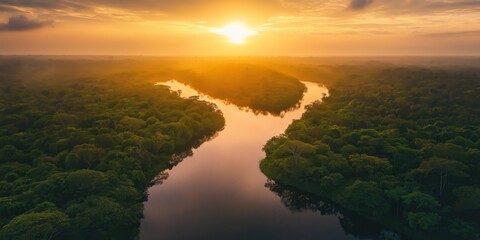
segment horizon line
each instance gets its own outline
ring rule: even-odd
[[[0,54],[0,57],[109,57],[113,58],[118,57],[159,57],[172,58],[176,57],[179,58],[206,57],[204,58],[213,57],[248,57],[267,58],[271,57],[284,58],[353,58],[388,57],[437,57],[441,58],[452,57],[473,58],[480,57],[480,54],[470,55],[457,55],[453,54],[449,55],[446,54],[442,55],[426,55],[399,54],[387,55],[382,54],[374,55],[376,54],[370,55],[232,55],[166,55],[152,55],[140,54],[136,55],[132,54],[70,54]]]

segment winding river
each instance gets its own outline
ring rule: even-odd
[[[162,184],[158,184],[148,189],[149,197],[145,203],[144,218],[141,222],[140,233],[140,240],[163,239],[324,239],[356,239],[360,238],[349,233],[341,220],[344,216],[323,203],[319,208],[296,206],[298,199],[297,193],[281,189],[265,177],[259,169],[259,162],[265,155],[261,148],[272,137],[282,133],[294,119],[300,118],[306,105],[322,98],[328,94],[328,89],[315,83],[304,82],[308,89],[298,109],[289,111],[281,116],[256,114],[247,109],[241,109],[224,101],[206,96],[187,86],[175,81],[169,81],[160,84],[168,86],[175,91],[180,90],[181,97],[199,96],[199,99],[215,103],[223,113],[226,120],[226,127],[213,139],[204,143],[197,149],[193,149],[193,154],[171,170],[167,171],[169,176]]]

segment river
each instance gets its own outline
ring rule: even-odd
[[[181,97],[199,96],[199,99],[215,103],[223,113],[226,121],[226,126],[216,137],[193,150],[193,154],[168,172],[169,177],[161,184],[155,185],[148,189],[149,196],[144,205],[144,218],[141,222],[140,233],[140,240],[165,239],[323,239],[358,239],[358,237],[346,232],[340,220],[345,217],[335,211],[330,213],[316,209],[287,207],[288,202],[296,202],[288,199],[295,192],[281,191],[287,198],[281,198],[267,187],[272,185],[259,169],[259,161],[265,157],[262,147],[271,137],[283,133],[292,121],[301,117],[305,106],[328,95],[328,89],[318,84],[306,82],[307,90],[299,108],[287,112],[281,116],[256,114],[246,109],[241,109],[224,101],[206,96],[187,86],[175,81],[168,81],[160,84],[169,86],[173,90],[180,90]]]

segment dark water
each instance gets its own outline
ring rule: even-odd
[[[285,113],[282,117],[267,115],[256,115],[247,109],[240,109],[234,105],[206,96],[200,96],[200,99],[215,103],[224,114],[226,121],[225,129],[215,138],[194,150],[192,155],[168,172],[169,178],[149,189],[149,198],[145,203],[144,218],[141,223],[140,236],[141,240],[160,239],[353,239],[376,238],[381,235],[389,239],[396,239],[395,234],[384,231],[366,221],[341,213],[332,205],[316,200],[301,193],[286,189],[268,180],[259,170],[259,161],[265,156],[262,147],[271,137],[283,133],[292,120],[300,118],[306,104],[322,99],[329,91],[325,88],[313,83],[304,83],[308,89],[299,108]],[[170,86],[172,90],[181,90],[182,97],[201,95],[189,87],[174,81],[161,84]]]

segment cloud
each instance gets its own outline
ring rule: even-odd
[[[49,1],[45,0],[0,0],[0,5],[7,6],[23,7],[37,9],[87,10],[97,7],[106,7],[136,10],[147,10],[171,13],[187,11],[193,9],[193,10],[206,7],[219,6],[229,6],[236,7],[247,6],[265,8],[281,8],[282,4],[281,0],[211,0],[207,1],[203,0],[140,0],[133,1],[129,0],[85,0],[81,1],[61,0],[54,0]]]
[[[79,9],[86,8],[81,4],[75,3],[74,1],[62,0],[49,1],[45,0],[0,0],[0,5],[6,6],[21,7],[31,8],[38,9]]]
[[[292,0],[189,0],[86,0],[79,1],[67,0],[0,0],[0,6],[16,8],[37,15],[49,15],[58,19],[74,17],[92,16],[92,18],[103,19],[113,18],[120,21],[124,14],[109,15],[109,13],[116,12],[116,13],[123,12],[130,16],[135,15],[138,19],[157,20],[161,17],[162,20],[177,20],[204,21],[217,24],[217,21],[224,21],[240,19],[247,19],[253,22],[263,21],[269,17],[281,15],[286,13],[288,9],[284,7],[283,2]],[[131,18],[125,18],[127,22]]]
[[[349,7],[349,9],[356,10],[364,9],[365,8],[374,2],[372,1],[374,0],[351,0]]]
[[[69,0],[0,0],[0,12],[5,12],[15,10],[19,12],[26,12],[40,16],[45,15],[53,16],[55,19],[78,18],[89,16],[97,21],[110,19],[132,21],[131,15],[140,20],[154,20],[203,21],[213,24],[230,20],[247,19],[254,23],[261,23],[272,17],[284,16],[317,15],[332,17],[341,19],[345,18],[346,10],[361,12],[368,8],[368,15],[376,17],[407,16],[418,16],[443,14],[452,16],[467,13],[477,13],[480,9],[480,0],[207,0],[87,0],[77,1]]]
[[[5,6],[0,5],[0,13],[3,12],[17,12],[17,11],[16,9],[11,7]]]
[[[469,36],[480,37],[480,30],[475,30],[471,31],[464,31],[446,32],[432,33],[428,34],[424,34],[423,36],[430,37],[464,37]]]
[[[396,1],[388,0],[375,0],[375,6],[378,8],[379,12],[382,12],[387,15],[389,14],[392,15],[420,15],[436,13],[445,14],[452,14],[452,11],[456,11],[456,14],[463,12],[478,12],[480,5],[480,0],[413,0],[400,0]]]
[[[24,15],[20,15],[16,16],[10,17],[6,23],[0,23],[0,31],[23,31],[36,29],[41,28],[46,26],[50,26],[53,24],[53,20],[43,20],[33,19],[29,18]]]

